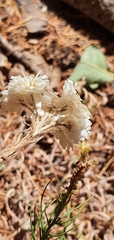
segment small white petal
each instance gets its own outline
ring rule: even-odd
[[[37,111],[39,116],[39,117],[43,117],[45,114],[45,112],[39,108]]]

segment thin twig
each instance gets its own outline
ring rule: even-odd
[[[39,66],[35,65],[33,63],[33,58],[32,55],[30,59],[30,53],[29,56],[27,52],[21,53],[23,52],[19,51],[20,46],[19,48],[19,46],[15,46],[15,47],[5,39],[3,35],[0,34],[0,47],[5,49],[6,50],[8,55],[12,55],[14,57],[25,66],[25,67],[30,69],[30,71],[34,72],[36,75],[39,71]],[[41,57],[42,59],[42,61],[40,61],[40,62],[39,65],[46,63],[45,62],[42,57],[41,56],[39,56],[40,59],[41,60]]]
[[[106,164],[103,168],[99,174],[101,176],[104,174],[109,167],[114,161],[114,157],[112,157]]]

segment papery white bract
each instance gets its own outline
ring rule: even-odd
[[[23,94],[21,95],[26,94],[28,93],[26,92],[33,93],[31,94],[36,93],[37,93],[43,90],[49,83],[48,77],[46,75],[42,76],[39,75],[41,74],[37,74],[35,77],[34,75],[26,76],[24,74],[23,78],[22,76],[12,76],[11,79],[10,83],[8,85],[8,90],[11,91],[13,90],[15,93]],[[17,87],[14,89],[12,88]]]

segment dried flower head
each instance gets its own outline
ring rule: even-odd
[[[11,80],[8,85],[6,89],[0,93],[2,93],[1,104],[3,109],[4,108],[12,112],[17,111],[15,112],[21,113],[26,106],[32,110],[36,107],[35,104],[35,98],[37,98],[37,102],[40,102],[42,97],[42,93],[44,90],[44,89],[49,83],[48,77],[44,75],[45,76],[41,76],[38,74],[35,76],[19,76],[11,77]]]
[[[80,96],[77,94],[72,81],[68,80],[64,84],[63,88],[63,92],[61,97],[60,98],[56,96],[55,97],[52,102],[51,107],[52,105],[52,111],[55,111],[56,113],[59,117],[56,124],[56,128],[54,130],[54,134],[57,139],[59,139],[61,145],[64,149],[67,145],[67,148],[71,147],[74,143],[79,143],[80,141],[84,141],[84,139],[87,139],[90,132],[91,126],[90,117],[90,113],[86,106],[82,104]]]

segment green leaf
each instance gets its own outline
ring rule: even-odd
[[[69,78],[71,80],[75,82],[80,80],[83,76],[86,78],[87,85],[88,85],[92,88],[97,88],[99,84],[101,84],[112,81],[114,78],[114,73],[110,73],[112,72],[108,71],[108,68],[105,57],[104,56],[99,49],[94,46],[91,46],[87,48],[83,54],[80,61],[75,68],[72,74]]]
[[[108,70],[107,62],[106,61],[105,57],[102,53],[97,47],[93,46],[89,46],[85,51],[82,56],[81,59],[82,62],[89,62],[98,66],[106,70]]]

